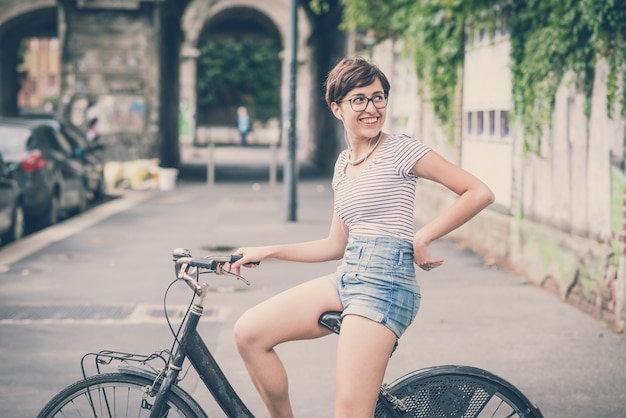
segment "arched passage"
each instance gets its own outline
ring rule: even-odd
[[[58,37],[57,8],[46,6],[13,16],[0,24],[0,114],[10,116],[17,115],[19,111],[17,100],[20,84],[20,76],[18,72],[20,43],[26,38],[37,37],[45,37],[49,38]]]
[[[280,134],[279,125],[281,101],[282,65],[280,56],[283,48],[281,36],[273,22],[264,14],[257,10],[246,7],[232,7],[219,12],[207,20],[198,38],[197,47],[199,52],[196,71],[196,120],[201,132],[208,129],[212,134],[214,142],[232,142],[235,131],[237,108],[246,108],[256,129],[252,131],[252,139],[258,143],[277,142]],[[268,124],[272,129],[268,130]]]
[[[181,110],[188,115],[189,136],[181,135],[181,144],[191,144],[193,140],[202,141],[202,129],[196,132],[194,124],[197,116],[202,124],[206,115],[196,113],[196,81],[197,64],[200,54],[199,48],[206,39],[218,39],[223,37],[233,39],[264,38],[280,48],[279,59],[280,64],[280,86],[277,90],[280,100],[278,110],[271,110],[278,120],[271,123],[280,124],[278,138],[286,137],[286,127],[279,123],[286,119],[285,111],[288,107],[289,77],[289,58],[285,54],[291,41],[290,32],[290,16],[288,3],[283,0],[267,0],[260,2],[249,0],[237,0],[210,2],[203,0],[194,0],[188,5],[182,20],[182,28],[185,34],[185,39],[181,55]],[[298,21],[298,30],[300,35],[298,39],[299,61],[297,84],[299,91],[306,92],[310,89],[310,75],[308,69],[310,56],[306,41],[309,37],[310,25],[302,13]],[[301,150],[307,150],[309,138],[305,136],[308,131],[309,115],[309,102],[305,100],[298,103],[298,116],[297,129],[303,134],[300,139]],[[257,112],[257,116],[265,123],[269,119]]]

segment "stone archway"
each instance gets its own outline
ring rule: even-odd
[[[244,36],[261,36],[271,40],[281,47],[281,66],[280,109],[277,109],[277,120],[283,120],[287,106],[289,79],[288,63],[284,52],[289,41],[289,0],[272,0],[257,2],[248,0],[207,2],[203,0],[195,0],[189,4],[181,21],[185,39],[181,53],[180,86],[181,92],[180,96],[181,110],[188,115],[187,125],[191,126],[188,136],[181,135],[181,142],[191,143],[199,139],[194,117],[197,111],[197,91],[196,84],[197,62],[199,55],[198,46],[206,37],[225,36],[239,37]],[[303,15],[299,22],[299,31],[305,35],[299,38],[300,60],[302,64],[307,64],[309,53],[303,40],[307,38],[309,29],[306,19]],[[308,102],[304,99],[298,107],[298,131],[304,133],[308,132]],[[298,77],[298,88],[305,92],[309,89],[309,77],[306,65],[301,65]],[[280,136],[284,137],[285,133],[281,131]]]
[[[0,3],[0,115],[15,115],[19,113],[17,95],[20,85],[17,71],[19,46],[22,39],[29,37],[55,37],[59,39],[61,60],[59,116],[69,118],[85,110],[86,104],[98,108],[101,142],[107,146],[105,158],[112,161],[158,157],[165,166],[175,166],[179,163],[178,144],[178,101],[171,99],[179,97],[178,78],[181,39],[180,20],[188,0],[165,0],[150,2],[138,0],[85,2],[73,0],[7,0]]]
[[[282,39],[274,23],[265,15],[256,10],[244,7],[234,7],[221,11],[207,20],[198,40],[200,54],[197,64],[197,100],[196,104],[197,142],[240,142],[236,127],[238,107],[245,108],[250,116],[253,128],[246,142],[266,145],[278,143],[280,138],[280,125],[281,111],[280,94],[282,78]],[[208,83],[206,77],[213,81]]]
[[[290,0],[162,0],[158,2],[131,0],[122,4],[116,1],[80,2],[73,0],[9,0],[0,3],[0,114],[13,115],[18,113],[17,96],[19,85],[17,72],[19,39],[30,36],[59,37],[61,52],[61,63],[59,116],[72,117],[76,103],[96,103],[102,114],[102,142],[107,146],[106,159],[112,161],[159,157],[165,166],[176,166],[179,162],[179,105],[191,116],[195,111],[195,78],[198,41],[207,27],[217,31],[236,21],[253,21],[259,29],[287,51],[290,43]],[[311,56],[307,42],[310,37],[310,22],[301,8],[298,19],[298,85],[297,122],[299,149],[307,153],[314,147],[310,138],[310,126]],[[281,53],[280,120],[287,120],[289,85],[289,57]],[[286,127],[282,125],[280,137],[286,138]]]

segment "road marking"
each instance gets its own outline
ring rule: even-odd
[[[125,325],[148,324],[166,324],[162,305],[140,304],[138,305],[106,305],[102,306],[84,305],[6,305],[0,306],[0,324],[39,325],[39,324],[54,325]],[[212,306],[205,309],[201,320],[211,322],[225,322],[231,312],[231,308],[227,306]],[[168,309],[168,316],[173,324],[178,324],[183,318],[187,309],[187,305],[170,305]]]

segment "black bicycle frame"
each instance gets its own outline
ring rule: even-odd
[[[150,418],[160,417],[168,394],[173,384],[177,381],[178,375],[182,368],[185,359],[187,357],[205,385],[221,408],[228,417],[255,418],[235,391],[217,363],[197,331],[197,325],[203,310],[201,302],[193,305],[184,327],[181,340],[170,362],[169,370],[160,388],[154,404],[151,410]]]
[[[154,403],[151,409],[150,418],[156,418],[161,417],[169,393],[173,384],[175,384],[185,359],[188,358],[190,362],[207,388],[211,393],[218,404],[228,417],[247,418],[254,418],[254,416],[246,406],[233,388],[210,352],[197,330],[197,325],[203,312],[202,297],[192,307],[183,329],[181,340],[173,355],[169,365],[168,372],[160,386]],[[341,323],[340,312],[327,312],[320,317],[319,324],[338,334]],[[379,402],[383,404],[387,411],[387,415],[401,416],[401,412],[396,409],[390,399],[381,391],[378,398]]]

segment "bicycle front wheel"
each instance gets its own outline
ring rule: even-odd
[[[465,366],[439,366],[417,371],[399,379],[386,388],[388,394],[379,396],[374,418],[406,417],[423,418],[456,418],[507,417],[542,418],[540,411],[516,388],[506,381],[484,370]]]
[[[37,418],[70,417],[114,418],[127,417],[149,417],[154,400],[154,394],[149,394],[149,389],[152,385],[152,381],[143,377],[119,373],[109,373],[88,377],[73,384],[64,389],[46,404]],[[162,416],[170,418],[186,418],[207,417],[200,413],[201,409],[193,399],[183,391],[178,391],[170,391],[166,402],[166,406]]]

